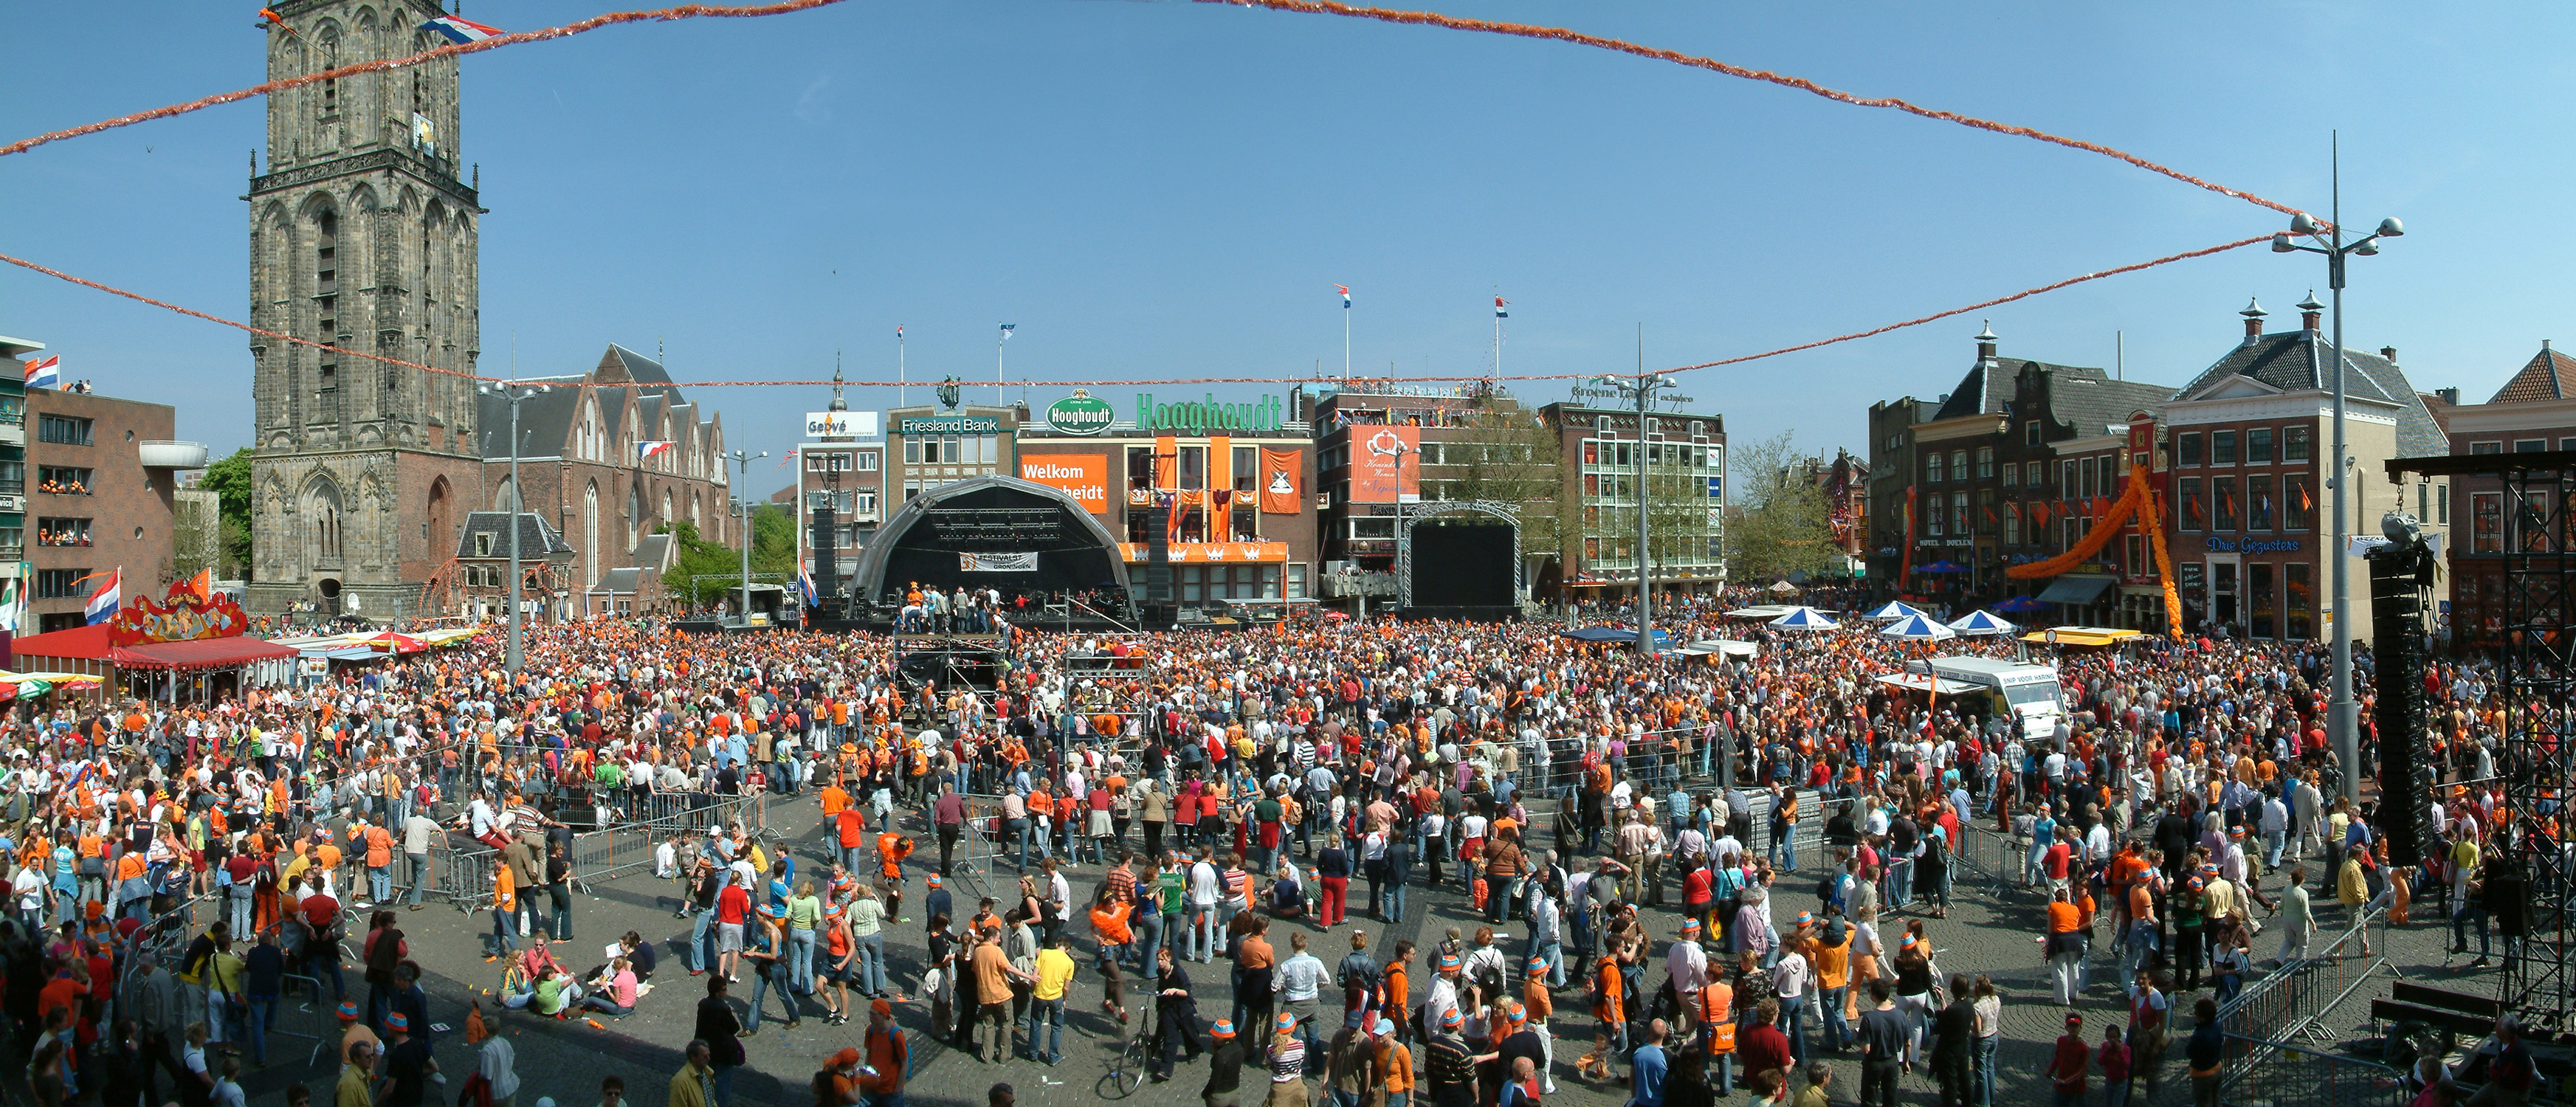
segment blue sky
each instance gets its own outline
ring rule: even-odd
[[[907,327],[911,379],[992,379],[995,323],[1012,321],[1011,375],[1051,379],[1306,375],[1343,359],[1337,281],[1355,289],[1353,361],[1361,371],[1475,373],[1489,363],[1492,295],[1514,301],[1505,372],[1600,372],[1649,365],[1703,361],[1856,330],[2111,266],[2279,229],[2284,217],[2098,157],[1593,49],[1362,21],[1168,2],[855,3],[793,16],[622,27],[467,58],[461,150],[483,170],[483,371],[540,373],[585,369],[609,342],[667,351],[682,379],[824,378],[838,348],[853,378],[892,378],[895,325]],[[2547,229],[2563,214],[2569,138],[2568,11],[2380,4],[1461,4],[1451,14],[1558,24],[2090,139],[2284,202],[2325,209],[2328,129],[2342,128],[2347,221],[2402,215],[2411,235],[2355,269],[2346,335],[2355,346],[2394,345],[2418,388],[2457,385],[2482,400],[2549,337],[2576,341]],[[1876,339],[1689,375],[1686,389],[1740,441],[1793,429],[1804,448],[1862,447],[1869,401],[1949,389],[1987,316],[2011,355],[2108,367],[2124,330],[2130,378],[2180,384],[2226,351],[2249,293],[2288,327],[2323,262],[2253,249],[2102,282]],[[246,315],[244,182],[265,109],[252,101],[0,158],[0,250],[235,319]],[[263,41],[244,2],[0,6],[14,67],[0,132],[9,139],[257,82]],[[179,404],[181,434],[230,450],[250,437],[249,359],[242,334],[9,269],[0,273],[0,332],[44,341],[103,391]],[[819,391],[703,391],[748,448],[784,451]],[[570,22],[609,5],[475,0],[464,14],[511,30]]]

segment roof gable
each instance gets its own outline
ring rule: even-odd
[[[2543,348],[2489,400],[2491,404],[2532,402],[2565,399],[2576,396],[2576,359],[2559,353],[2544,343]]]

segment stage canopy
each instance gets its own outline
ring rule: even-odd
[[[1127,590],[1127,572],[1116,537],[1074,497],[1059,488],[1001,475],[971,477],[927,491],[898,508],[861,552],[854,578],[855,594],[868,601],[898,601],[910,583],[943,588],[990,586],[1004,593],[1099,589]]]

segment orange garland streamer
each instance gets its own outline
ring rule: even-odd
[[[2026,138],[2105,156],[2190,185],[2291,215],[2294,208],[2257,195],[2225,187],[2112,147],[2024,127],[1921,106],[1893,97],[1868,98],[1826,87],[1807,79],[1555,27],[1462,18],[1429,12],[1363,7],[1326,0],[1196,0],[1201,3],[1218,3],[1308,14],[1326,14],[1388,22],[1558,41],[1633,55],[1795,89],[1852,106],[1890,109],[1998,134]]]
[[[694,18],[745,18],[797,12],[841,2],[837,0],[785,0],[769,4],[733,7],[704,4],[687,4],[663,9],[609,13],[557,27],[503,34],[472,42],[446,45],[401,58],[358,63],[215,95],[31,137],[0,147],[0,157],[18,154],[44,144],[192,112],[349,75],[391,70],[442,58],[470,54],[516,44],[562,38],[613,25],[650,21],[670,21]]]
[[[2006,575],[2011,578],[2026,579],[2059,575],[2088,560],[2117,534],[2120,522],[2146,508],[2150,493],[2145,466],[2133,463],[2124,493],[2081,539],[2064,553],[2046,561],[2007,568]]]

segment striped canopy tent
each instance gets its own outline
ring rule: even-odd
[[[1958,637],[1958,632],[1920,613],[1916,613],[1889,625],[1879,632],[1881,636],[1906,641],[1928,642]]]
[[[1768,625],[1789,630],[1828,630],[1839,629],[1840,624],[1829,616],[1814,608],[1802,605],[1793,608],[1785,614],[1770,621]]]
[[[1870,611],[1861,616],[1865,620],[1880,622],[1899,620],[1911,616],[1919,616],[1926,613],[1900,601],[1891,601],[1881,607]]]
[[[1962,636],[1979,636],[2011,634],[2018,629],[2016,625],[1986,611],[1980,610],[1971,613],[1947,624],[1949,628]]]

